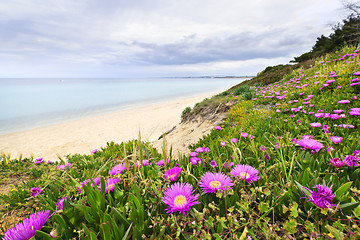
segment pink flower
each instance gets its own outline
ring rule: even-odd
[[[322,126],[321,123],[310,123],[310,126],[313,127],[321,127]]]
[[[323,117],[324,113],[318,112],[319,113],[315,113],[314,116],[317,118]]]
[[[330,138],[333,143],[339,143],[344,139],[342,137],[336,136],[331,136]]]
[[[350,103],[350,101],[348,100],[341,100],[336,103],[345,104]]]
[[[205,148],[203,147],[198,147],[200,148],[196,148],[195,150],[196,151],[194,152],[201,153],[205,151]]]
[[[336,120],[340,118],[341,117],[337,114],[330,114],[330,118],[334,120]]]
[[[182,170],[182,169],[176,166],[175,167],[170,169],[164,174],[164,178],[169,180],[172,181],[176,181]]]
[[[325,146],[319,142],[315,140],[307,138],[303,138],[303,139],[297,141],[297,144],[307,149],[316,150],[314,151],[318,152]]]
[[[216,167],[217,165],[216,161],[214,160],[212,160],[210,164],[211,164],[212,167]]]
[[[235,177],[242,179],[240,180],[245,180],[249,183],[251,183],[260,179],[260,176],[258,176],[259,173],[257,169],[253,168],[252,166],[246,165],[236,165],[236,167],[235,168],[231,170],[230,174],[234,176]]]
[[[231,142],[235,143],[239,140],[237,138],[233,138],[232,137]]]
[[[190,157],[194,157],[198,156],[198,153],[196,152],[190,152],[189,155]]]
[[[43,162],[43,158],[39,158],[35,160],[34,163],[37,164],[41,164]]]
[[[223,146],[225,146],[227,144],[223,141],[221,141],[220,145]]]
[[[246,138],[248,135],[248,133],[241,133],[241,137]]]
[[[344,162],[342,161],[338,158],[329,158],[330,163],[334,166],[338,168],[340,168],[344,166]]]
[[[31,192],[32,190],[31,195],[33,197],[34,197],[40,194],[42,191],[40,188],[36,187],[35,188],[31,188]]]
[[[217,130],[221,130],[223,129],[219,126],[215,126],[214,129]]]
[[[197,165],[199,159],[200,162],[200,158],[196,157],[191,157],[189,160],[189,162],[193,165]]]
[[[331,191],[332,186],[328,187],[324,185],[315,185],[316,191],[315,190],[313,191],[305,187],[303,188],[309,191],[311,195],[310,196],[306,195],[307,200],[311,202],[318,207],[323,209],[327,208],[331,208],[336,205],[332,203],[334,197],[337,196]]]
[[[165,165],[165,160],[163,159],[161,159],[161,160],[157,162],[158,167],[159,166],[161,166]],[[166,165],[167,164],[169,164],[169,159],[166,159]]]
[[[234,166],[234,163],[232,162],[228,162],[228,161],[224,163],[223,166],[224,167],[228,169],[229,169]]]

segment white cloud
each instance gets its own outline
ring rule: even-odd
[[[310,49],[320,35],[327,35],[332,31],[328,24],[341,21],[341,3],[337,0],[276,0],[272,1],[264,0],[241,1],[235,0],[194,0],[190,1],[162,0],[144,1],[110,0],[105,1],[89,0],[61,0],[8,0],[0,2],[0,61],[7,64],[8,68],[0,72],[0,76],[10,76],[18,74],[12,69],[23,69],[25,75],[36,76],[43,74],[59,74],[63,73],[88,76],[95,73],[101,75],[121,74],[136,75],[140,72],[148,75],[155,74],[166,75],[186,73],[200,73],[203,66],[203,73],[212,72],[226,75],[228,71],[235,71],[236,67],[246,72],[257,70],[256,64],[264,65],[260,62],[272,62],[282,59],[290,60],[294,57]],[[241,68],[250,63],[252,67]],[[42,64],[41,68],[35,64]]]

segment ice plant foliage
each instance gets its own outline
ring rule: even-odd
[[[35,232],[36,230],[40,230],[49,218],[50,216],[50,211],[48,210],[42,210],[44,211],[40,211],[33,213],[35,214],[30,215],[30,217],[25,219],[21,222],[18,223],[13,227],[6,231],[4,236],[4,240],[26,240],[31,239],[34,235],[35,237]]]
[[[226,175],[222,173],[216,173],[206,172],[201,178],[199,185],[203,191],[203,192],[208,193],[215,193],[221,190],[225,191],[232,188],[233,184],[231,178]]]
[[[168,207],[165,209],[167,213],[171,214],[178,211],[184,215],[186,214],[184,213],[189,211],[191,206],[201,203],[198,201],[199,194],[194,195],[193,186],[187,183],[176,183],[168,187],[168,188],[164,193],[162,200]]]
[[[247,165],[236,165],[230,172],[230,174],[241,179],[242,180],[246,180],[246,182],[251,183],[260,179],[260,176],[258,176],[258,170],[251,166]]]
[[[323,209],[327,208],[331,208],[336,205],[332,203],[334,197],[337,196],[331,191],[332,186],[328,187],[324,185],[315,185],[313,188],[317,189],[313,191],[305,187],[303,188],[309,191],[311,195],[310,196],[306,196],[307,200],[311,202],[318,207]]]

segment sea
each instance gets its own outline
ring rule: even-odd
[[[43,78],[39,79],[33,78],[0,78],[0,135],[41,127],[110,112],[133,108],[145,105],[188,97],[210,92],[219,92],[224,91],[237,84],[248,79],[244,78],[149,78],[139,79],[109,78],[75,79]]]

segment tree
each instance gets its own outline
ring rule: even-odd
[[[344,9],[350,13],[347,18],[343,20],[343,22],[335,25],[331,28],[335,31],[329,35],[329,37],[324,36],[318,37],[316,42],[311,51],[305,53],[298,57],[295,57],[292,62],[303,62],[310,59],[335,51],[340,48],[347,44],[354,44],[359,45],[360,41],[360,1],[353,2],[347,1],[343,3]]]

